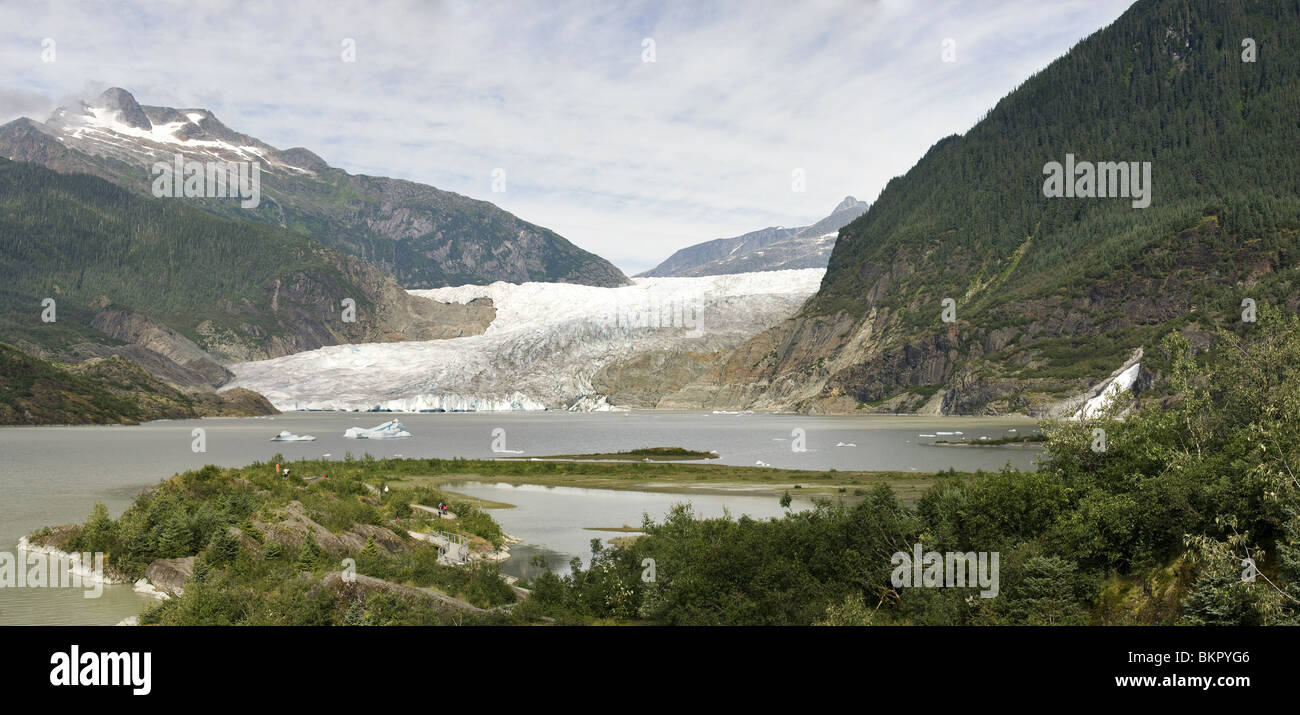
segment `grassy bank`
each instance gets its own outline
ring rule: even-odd
[[[506,483],[683,493],[744,494],[778,496],[791,489],[798,496],[837,496],[860,497],[877,485],[889,486],[902,501],[913,502],[943,478],[971,478],[979,474],[962,472],[920,473],[888,471],[795,470],[750,466],[648,462],[612,462],[445,459],[376,459],[369,456],[338,461],[306,460],[289,464],[296,473],[324,473],[407,487],[427,487],[455,491],[455,482],[487,479]]]
[[[636,462],[717,459],[719,456],[717,452],[693,450],[677,447],[649,447],[620,452],[606,453],[556,455],[536,458],[546,460],[628,461],[638,461]]]

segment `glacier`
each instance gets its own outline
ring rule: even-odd
[[[465,303],[484,296],[493,300],[497,316],[482,335],[428,341],[337,345],[266,360],[229,365],[235,378],[221,389],[245,388],[259,392],[281,411],[311,410],[418,412],[431,411],[510,411],[556,409],[595,411],[616,409],[592,386],[592,378],[601,368],[652,352],[679,350],[717,355],[735,348],[750,337],[793,315],[819,287],[824,268],[694,277],[635,278],[633,285],[612,288],[558,283],[498,283],[409,291],[442,302]]]

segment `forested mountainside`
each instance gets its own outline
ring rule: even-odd
[[[139,193],[150,193],[153,162],[170,163],[178,152],[193,161],[257,161],[262,169],[259,203],[247,208],[228,198],[185,198],[189,202],[228,218],[251,219],[283,227],[360,258],[394,276],[405,288],[426,288],[473,283],[544,281],[609,286],[626,284],[629,280],[609,262],[576,246],[553,231],[528,223],[490,203],[410,181],[346,173],[301,146],[282,151],[256,138],[229,129],[208,110],[141,105],[124,89],[113,87],[91,102],[62,107],[43,124],[23,118],[0,127],[0,157],[39,163],[63,173],[90,173]]]
[[[412,296],[376,268],[305,237],[264,224],[223,219],[175,200],[146,198],[89,175],[62,175],[37,165],[0,159],[0,336],[28,354],[70,362],[117,356],[138,364],[163,381],[182,388],[209,389],[229,380],[223,362],[275,356],[337,343],[441,338],[482,333],[495,314],[488,300],[454,306]],[[355,321],[344,320],[345,298],[355,302]]]
[[[0,342],[0,425],[76,424],[109,423],[130,424],[155,419],[179,419],[209,416],[239,416],[273,414],[277,412],[264,397],[247,390],[232,390],[221,393],[185,392],[153,377],[141,367],[121,357],[93,358],[78,364],[60,364],[27,354]]]
[[[676,405],[785,407],[806,410],[940,411],[951,414],[1017,412],[1044,414],[1062,398],[1087,388],[1171,331],[1181,331],[1203,348],[1216,325],[1243,330],[1243,300],[1300,308],[1296,271],[1300,250],[1300,167],[1291,158],[1300,139],[1300,2],[1249,3],[1208,0],[1142,0],[1005,97],[965,135],[942,139],[906,174],[891,181],[867,213],[842,230],[820,290],[794,319],[752,340],[719,369],[675,398]],[[1069,162],[1151,162],[1150,206],[1136,209],[1132,198],[1048,198],[1043,194],[1048,162]],[[945,299],[951,299],[955,321],[942,321]],[[1254,62],[1242,59],[1253,46]]]

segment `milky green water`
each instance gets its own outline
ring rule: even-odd
[[[518,457],[619,451],[649,446],[676,446],[720,452],[720,463],[804,469],[935,471],[948,468],[996,470],[1007,463],[1032,470],[1037,451],[1012,448],[945,448],[932,445],[936,439],[958,439],[941,432],[961,432],[973,439],[1033,431],[1033,422],[1000,418],[959,418],[679,413],[579,413],[575,412],[430,414],[294,413],[267,418],[230,418],[151,423],[137,426],[25,427],[0,428],[0,551],[14,551],[19,538],[43,526],[84,521],[96,502],[103,502],[116,517],[140,492],[175,473],[209,464],[239,466],[281,454],[290,459],[369,453],[383,457]],[[660,500],[684,500],[688,497],[641,493],[544,490],[524,495],[530,505],[512,516],[496,512],[502,523],[526,514],[552,526],[515,526],[527,542],[516,547],[520,553],[542,553],[562,565],[575,551],[575,528],[585,542],[581,527],[623,525],[588,522],[587,507],[597,498],[614,521],[622,520],[661,508]],[[0,624],[113,624],[140,611],[151,601],[124,585],[106,587],[100,598],[84,599],[82,589],[0,589]],[[396,416],[414,436],[396,441],[350,440],[341,437],[347,427],[372,427]],[[269,442],[281,430],[317,436],[315,442]],[[706,514],[721,510],[714,497],[691,496]],[[193,429],[204,429],[206,453],[192,452]],[[751,505],[740,496],[725,499],[765,513],[776,505]],[[796,429],[802,430],[806,451],[794,451]],[[586,532],[602,539],[618,534]],[[493,452],[494,443],[511,451]]]

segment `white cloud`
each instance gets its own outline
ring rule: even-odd
[[[227,125],[282,147],[305,146],[349,171],[410,178],[495,203],[614,261],[630,273],[649,268],[683,245],[772,225],[795,225],[822,218],[846,193],[871,201],[890,178],[906,171],[937,139],[967,129],[1006,92],[1087,35],[1114,20],[1128,0],[943,2],[917,1],[717,2],[428,2],[330,3],[59,3],[0,7],[0,65],[15,96],[61,97],[92,83],[127,87],[145,104],[211,108]],[[794,167],[807,171],[807,193],[789,190]],[[507,193],[491,193],[491,171],[506,169]],[[342,38],[356,39],[356,63],[342,62]],[[941,62],[942,41],[956,40],[957,63]],[[643,37],[656,42],[656,63],[641,62]],[[56,40],[56,62],[41,62],[43,38]]]

